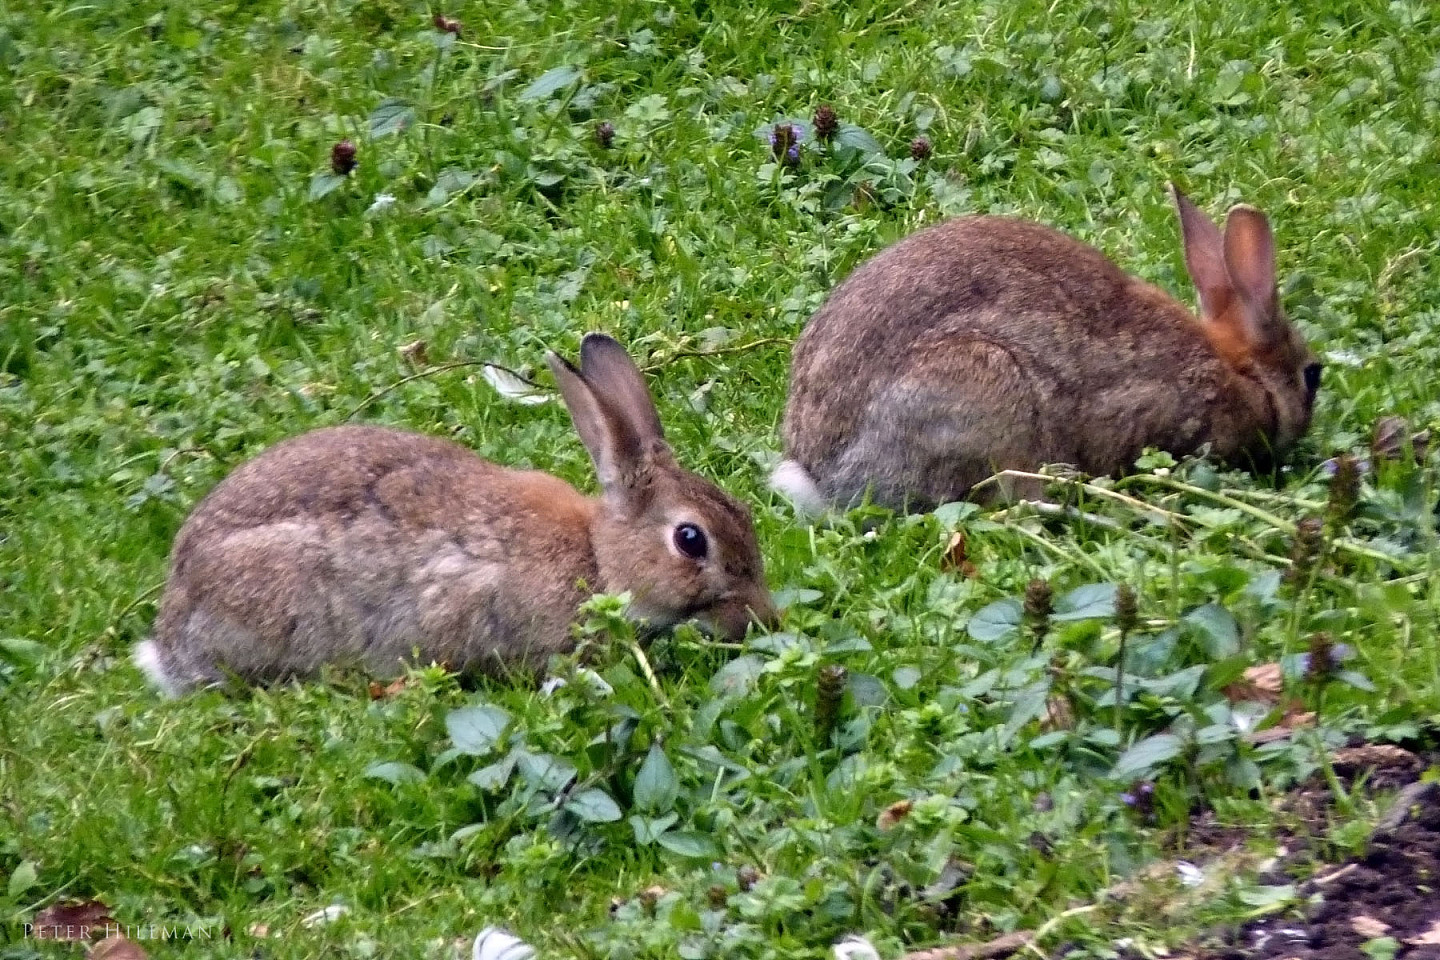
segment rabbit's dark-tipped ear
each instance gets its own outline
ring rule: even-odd
[[[589,452],[606,495],[628,499],[646,468],[657,459],[668,455],[658,417],[644,383],[643,377],[620,345],[607,336],[590,334],[582,342],[580,368],[551,352],[546,356],[579,436]]]
[[[611,415],[621,420],[636,438],[647,445],[655,441],[664,442],[663,427],[643,376],[623,347],[615,340],[603,334],[591,333],[586,335],[581,344],[580,367],[583,378]]]
[[[1224,239],[1217,225],[1182,193],[1173,183],[1171,187],[1181,224],[1184,250],[1187,268],[1200,296],[1202,314],[1208,320],[1218,320],[1230,308],[1233,292],[1226,264]]]

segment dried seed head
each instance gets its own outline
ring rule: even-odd
[[[912,158],[917,161],[923,161],[927,159],[932,155],[933,149],[931,142],[928,138],[921,136],[912,140],[910,146],[910,154]]]
[[[839,717],[840,708],[848,672],[840,664],[827,664],[818,671],[814,720],[816,740],[821,749],[827,748]]]
[[[1324,523],[1319,517],[1305,517],[1296,524],[1296,532],[1290,554],[1290,567],[1285,576],[1285,581],[1293,585],[1300,585],[1308,582],[1320,559],[1324,546]]]
[[[615,133],[614,125],[607,121],[602,121],[595,128],[594,134],[596,141],[602,148],[609,149],[612,145]]]
[[[347,176],[354,170],[357,164],[357,149],[353,141],[343,140],[333,145],[330,159],[333,172],[340,176]]]
[[[1313,682],[1322,683],[1329,679],[1338,666],[1334,641],[1329,633],[1321,631],[1310,635],[1308,642],[1308,656],[1305,672],[1306,679]]]
[[[436,30],[445,33],[454,34],[457,38],[461,35],[462,29],[459,21],[437,13],[433,19],[433,23]]]
[[[1122,634],[1128,634],[1134,630],[1138,622],[1138,602],[1134,590],[1126,583],[1117,584],[1115,599],[1115,611],[1116,625]]]
[[[707,900],[711,908],[717,910],[724,909],[728,903],[728,892],[722,884],[714,884],[709,887],[707,891]]]
[[[1034,632],[1037,645],[1049,631],[1050,617],[1053,611],[1053,589],[1048,581],[1038,578],[1030,581],[1025,589],[1023,606],[1025,618]]]
[[[837,134],[839,127],[838,115],[830,105],[823,104],[817,108],[813,118],[813,124],[816,136],[823,142],[828,142]]]
[[[1335,459],[1335,472],[1330,482],[1327,510],[1331,522],[1337,526],[1346,523],[1353,515],[1358,499],[1361,481],[1361,470],[1359,460],[1348,454],[1342,454]]]
[[[749,865],[744,865],[737,869],[736,878],[738,887],[742,891],[747,892],[753,888],[761,879],[761,875],[757,868]]]

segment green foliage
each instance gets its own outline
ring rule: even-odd
[[[1398,414],[1417,432],[1440,422],[1440,279],[1435,272],[1440,16],[1423,2],[1211,7],[1022,3],[670,6],[633,2],[461,3],[459,35],[431,28],[433,12],[386,0],[181,6],[141,3],[0,9],[0,568],[0,931],[58,897],[101,898],[122,922],[229,928],[236,940],[186,944],[193,956],[429,956],[491,924],[508,925],[551,957],[824,957],[839,935],[865,931],[889,957],[906,946],[1043,924],[1182,843],[1191,811],[1220,810],[1264,848],[1287,820],[1274,797],[1326,769],[1326,752],[1355,734],[1404,743],[1432,737],[1440,706],[1434,462],[1406,440],[1368,450],[1375,421]],[[143,687],[127,653],[150,629],[170,543],[187,510],[241,460],[295,431],[356,418],[450,435],[490,458],[595,486],[543,361],[597,327],[622,338],[649,374],[671,440],[685,463],[752,503],[785,628],[723,650],[685,626],[639,657],[619,596],[586,606],[581,655],[554,661],[544,688],[489,681],[470,691],[436,668],[375,699],[357,678],[165,703]],[[1191,299],[1164,185],[1173,177],[1212,212],[1244,198],[1274,215],[1286,308],[1327,359],[1313,431],[1274,481],[1149,451],[1126,480],[1050,484],[1064,515],[954,503],[917,518],[866,510],[811,528],[767,491],[792,339],[835,282],[885,243],[942,216],[978,211],[1035,216],[1096,244],[1137,274]],[[1120,935],[1149,950],[1179,940],[1187,926],[1111,907],[1057,922],[1047,935],[1104,955]],[[1255,738],[1290,722],[1281,703],[1233,695],[1247,667],[1269,663],[1317,724],[1291,737]],[[1194,926],[1291,901],[1292,887],[1245,887],[1195,911]],[[1364,461],[1355,501],[1335,506],[1325,460],[1340,451]],[[1121,583],[1140,598],[1122,647],[1115,597]],[[808,119],[822,102],[838,111],[836,136],[821,142]],[[794,161],[769,144],[776,123],[800,129]],[[1047,614],[1026,613],[1031,580],[1054,587]],[[959,529],[976,576],[944,562]],[[340,173],[331,148],[354,141],[355,169]],[[350,909],[330,924],[299,921],[334,903]],[[1342,807],[1365,819],[1376,811],[1358,790]],[[920,134],[934,145],[923,162],[908,151]]]

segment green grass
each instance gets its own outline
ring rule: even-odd
[[[1255,889],[1244,870],[1170,916],[1174,879],[1155,880],[1139,898],[1061,917],[1158,856],[1186,855],[1188,812],[1210,807],[1263,854],[1288,818],[1277,799],[1349,735],[1430,744],[1440,708],[1433,464],[1386,463],[1362,485],[1357,508],[1327,520],[1324,553],[1309,575],[1281,583],[1297,519],[1326,513],[1325,457],[1364,447],[1379,416],[1439,425],[1440,13],[1420,0],[1264,4],[1015,2],[663,4],[626,0],[467,2],[442,12],[390,0],[181,4],[0,4],[0,942],[30,957],[21,924],[54,899],[99,897],[125,924],[198,924],[217,938],[188,945],[187,956],[247,955],[264,924],[263,956],[436,956],[489,923],[506,924],[554,957],[823,957],[840,934],[867,932],[884,951],[1052,923],[1042,949],[1068,941],[1099,957],[1119,935],[1158,947],[1285,892]],[[608,697],[573,682],[553,697],[495,683],[473,692],[428,672],[395,697],[371,702],[362,679],[162,703],[128,663],[129,648],[149,630],[170,541],[189,507],[239,461],[285,436],[352,416],[449,435],[499,461],[553,471],[589,490],[591,469],[560,405],[506,401],[479,374],[489,360],[544,381],[543,349],[572,353],[589,328],[618,335],[645,365],[681,459],[754,505],[771,581],[791,601],[785,632],[736,657],[685,632],[651,650],[662,685],[654,691],[621,644],[600,653]],[[1286,307],[1329,361],[1315,426],[1280,484],[1157,459],[1123,489],[1163,515],[1078,487],[1074,502],[1110,525],[947,509],[922,518],[864,514],[810,529],[764,488],[784,399],[788,345],[824,295],[855,263],[925,222],[970,211],[1017,212],[1069,230],[1189,301],[1166,185],[1173,177],[1213,213],[1242,198],[1269,211],[1277,229]],[[1293,694],[1321,714],[1319,728],[1259,749],[1238,739],[1222,688],[1245,667],[1284,657]],[[1106,586],[1068,597],[1096,616],[1056,622],[1040,644],[1015,602],[1033,577],[1070,589],[1125,582],[1140,596],[1122,711],[1112,701],[1119,632]],[[757,131],[780,118],[807,119],[822,101],[874,138],[879,154],[807,145],[798,169],[776,167]],[[448,713],[484,702],[512,717],[506,741],[449,753]],[[1319,630],[1354,648],[1343,678],[1308,683],[1297,660]],[[817,678],[832,663],[849,671],[833,737],[817,736]],[[1377,801],[1344,794],[1326,852],[1352,850]],[[974,874],[946,909],[917,897],[953,857]],[[495,790],[467,781],[515,746],[529,757]],[[360,166],[345,182],[325,181],[332,144],[356,140]],[[942,567],[953,529],[965,529],[974,579]],[[1133,779],[1156,783],[1150,816],[1121,802]],[[335,902],[352,911],[337,923],[302,929],[299,918]],[[903,799],[915,806],[893,831],[876,829],[879,812]],[[436,11],[463,22],[461,41],[437,45]],[[1047,698],[1069,704],[1074,726],[1042,726]],[[575,768],[579,785],[556,801],[559,762]],[[935,154],[915,163],[908,142],[924,134]],[[604,601],[593,612],[598,637],[615,621]],[[603,119],[617,131],[608,151],[592,135]],[[654,741],[666,757],[635,783]],[[742,892],[738,867],[764,876]]]

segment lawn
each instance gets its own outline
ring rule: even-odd
[[[1260,870],[1283,838],[1304,835],[1311,860],[1356,852],[1388,800],[1335,775],[1331,755],[1353,739],[1432,750],[1440,712],[1435,458],[1413,457],[1409,435],[1440,424],[1440,205],[1440,10],[1420,0],[1253,4],[1009,1],[698,4],[612,0],[468,0],[443,9],[392,1],[53,4],[0,4],[0,957],[77,953],[25,938],[23,924],[58,900],[101,900],[118,922],[192,931],[183,956],[440,957],[490,923],[508,927],[551,957],[826,957],[841,935],[866,934],[886,957],[933,944],[1039,929],[1038,948],[1108,958],[1118,937],[1151,954],[1209,925],[1294,906],[1296,887]],[[364,678],[164,701],[144,685],[128,653],[150,630],[170,542],[189,508],[236,464],[286,435],[352,419],[449,435],[501,463],[546,469],[593,490],[592,470],[544,367],[546,348],[571,355],[590,328],[618,336],[645,369],[680,459],[753,505],[772,586],[787,609],[783,631],[719,650],[685,627],[636,658],[613,597],[586,611],[593,675],[557,662],[562,688],[486,682],[469,690],[436,668],[373,695]],[[1166,187],[1173,179],[1214,216],[1242,198],[1268,211],[1276,228],[1284,305],[1328,364],[1313,429],[1277,479],[1149,454],[1126,482],[1056,481],[1069,518],[952,505],[912,518],[865,510],[810,526],[764,484],[778,451],[790,343],[830,288],[862,259],[923,224],[964,212],[1020,213],[1064,228],[1192,303]],[[1301,783],[1323,783],[1329,812],[1306,820],[1284,798]],[[791,120],[802,127],[798,157],[775,156],[766,131]],[[828,143],[809,124],[824,103],[842,123]],[[1177,857],[1206,870],[1200,888],[1182,884]],[[1216,857],[1197,823],[1236,838]]]

